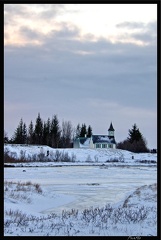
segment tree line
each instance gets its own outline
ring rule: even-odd
[[[71,122],[69,121],[62,121],[62,125],[60,127],[60,123],[58,118],[55,114],[51,119],[49,118],[45,121],[43,121],[40,115],[40,113],[38,113],[38,115],[36,119],[34,124],[32,120],[31,120],[29,125],[28,128],[25,122],[24,122],[22,118],[21,118],[19,123],[11,139],[8,139],[6,131],[4,134],[4,143],[8,143],[23,144],[47,145],[54,148],[69,148],[73,147],[72,142],[73,144],[73,139],[76,137],[91,137],[92,133],[92,128],[89,124],[88,128],[87,128],[85,123],[81,125],[79,123],[76,128],[73,127]]]
[[[28,127],[21,117],[21,119],[11,139],[8,139],[6,131],[4,134],[4,143],[27,144],[43,145],[47,145],[54,148],[73,148],[73,139],[79,137],[92,137],[92,128],[89,124],[88,129],[85,123],[81,125],[78,123],[75,129],[70,121],[62,121],[61,127],[57,115],[54,115],[51,119],[49,118],[45,121],[43,121],[39,112],[34,125],[32,119]],[[147,147],[147,142],[143,135],[140,131],[136,124],[134,124],[131,129],[129,129],[128,133],[128,137],[124,140],[120,142],[116,143],[116,148],[120,149],[138,153],[141,152],[147,152],[151,151]]]

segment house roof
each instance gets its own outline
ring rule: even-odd
[[[78,138],[80,143],[83,144],[88,144],[86,143],[90,141],[87,141],[91,138],[86,137],[80,137]]]
[[[97,143],[114,143],[115,144],[116,143],[115,140],[114,136],[102,135],[92,135],[92,139],[94,144]]]
[[[108,130],[109,131],[115,131],[113,127],[112,123],[112,121]]]
[[[78,141],[80,145],[81,149],[83,147],[84,148],[88,148],[90,144],[90,138],[86,137],[80,137],[75,140]]]

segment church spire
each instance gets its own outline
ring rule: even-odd
[[[112,121],[108,130],[109,131],[115,131],[113,127],[112,123]]]
[[[108,136],[110,137],[114,137],[114,131],[115,131],[113,127],[112,123],[112,121],[108,130]]]

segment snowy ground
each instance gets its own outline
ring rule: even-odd
[[[110,150],[70,149],[59,150],[63,151],[67,151],[69,155],[75,154],[76,158],[74,162],[55,162],[51,160],[46,162],[11,163],[16,167],[10,168],[4,168],[4,232],[5,236],[152,236],[157,236],[157,170],[156,166],[157,158],[157,154],[134,154],[127,151],[116,150],[108,149]],[[49,150],[52,157],[55,150],[45,146],[31,146],[31,147],[16,145],[17,146],[6,145],[7,151],[18,156],[22,155],[22,148],[26,156],[32,156],[43,151],[45,153]],[[139,162],[143,160],[147,160],[150,162]],[[51,165],[56,167],[48,167]]]
[[[19,159],[23,158],[28,159],[28,163],[14,163],[15,166],[46,166],[67,165],[98,165],[103,164],[119,166],[122,165],[129,165],[127,166],[134,165],[155,165],[156,167],[157,161],[157,154],[147,153],[133,153],[128,151],[117,149],[72,149],[74,148],[68,149],[54,149],[47,146],[24,145],[14,144],[4,144],[4,152],[8,152],[12,157]],[[57,151],[60,153],[69,155],[70,161],[61,161],[61,159],[58,161],[54,161],[55,156]],[[47,156],[47,152],[50,154]],[[33,162],[34,159],[34,164]]]

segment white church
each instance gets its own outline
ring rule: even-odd
[[[114,135],[114,131],[115,131],[113,127],[112,123],[112,121],[108,130],[108,135],[93,135],[89,138],[90,137],[79,137],[74,139],[73,146],[75,148],[92,148],[90,149],[99,148],[111,148],[115,149],[116,147],[116,143]]]

